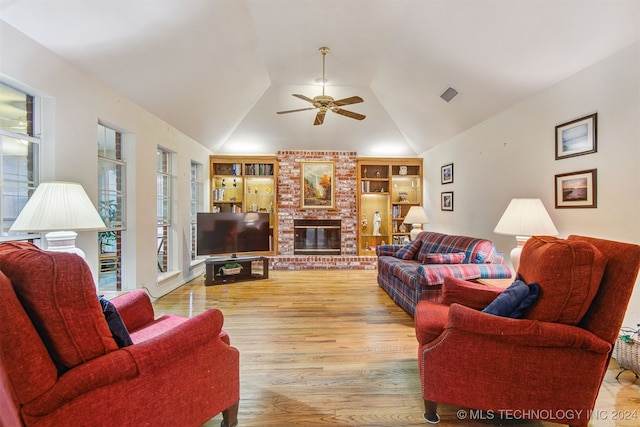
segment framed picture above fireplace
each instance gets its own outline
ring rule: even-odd
[[[301,209],[335,209],[335,162],[331,161],[301,161]]]

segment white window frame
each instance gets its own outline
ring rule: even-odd
[[[40,97],[2,81],[0,81],[0,84],[22,93],[32,98],[32,135],[0,129],[0,218],[2,218],[2,224],[0,224],[0,241],[25,240],[33,241],[39,244],[40,233],[16,232],[8,232],[10,225],[7,224],[6,231],[4,230],[5,226],[5,219],[10,215],[7,211],[5,195],[12,190],[20,192],[26,190],[27,197],[23,199],[19,196],[14,201],[22,205],[20,209],[22,209],[37,187],[40,183],[41,169],[41,158],[42,152],[41,137],[42,103]],[[6,138],[21,140],[33,145],[34,155],[32,161],[32,179],[24,181],[19,180],[8,182],[5,179],[5,174],[1,167],[4,165],[4,139]],[[13,223],[16,218],[11,218],[7,222]],[[15,216],[19,216],[19,211]]]
[[[104,199],[105,192],[111,197],[111,192],[107,189],[101,188],[101,180],[98,179],[98,187],[99,212],[109,230],[115,232],[119,237],[116,239],[119,243],[116,248],[116,257],[103,258],[103,249],[101,244],[100,249],[99,276],[103,273],[103,269],[112,267],[116,269],[116,291],[122,290],[123,280],[122,281],[126,248],[125,246],[127,191],[126,139],[124,132],[112,126],[101,123],[98,123],[98,132],[103,128],[116,133],[119,140],[119,158],[106,155],[98,150],[98,173],[100,173],[102,164],[115,165],[120,171],[120,176],[118,178],[120,185],[116,190],[116,196],[119,201],[116,205],[119,208],[117,216],[119,220],[114,222],[110,221],[104,207],[99,202]],[[98,233],[99,239],[102,233]]]
[[[173,170],[174,153],[161,147],[157,147],[157,247],[157,263],[158,275],[162,276],[171,271],[172,267],[173,246],[172,233],[172,216],[173,196],[172,185],[174,177]],[[164,161],[159,160],[161,155],[167,155]]]
[[[190,246],[190,258],[193,262],[197,257],[197,244],[196,240],[197,224],[197,212],[202,211],[203,207],[203,175],[204,167],[202,164],[192,160],[190,166]]]

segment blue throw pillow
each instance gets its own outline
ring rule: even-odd
[[[482,310],[483,312],[504,317],[519,318],[527,308],[531,306],[537,299],[539,295],[540,289],[539,285],[536,283],[527,284],[521,280],[516,280],[507,288],[492,302]]]
[[[101,304],[105,318],[113,337],[119,348],[122,348],[133,344],[128,331],[121,318],[114,304],[101,296],[98,297]]]

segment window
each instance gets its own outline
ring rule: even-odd
[[[190,246],[191,260],[196,259],[196,238],[197,216],[197,212],[202,210],[202,194],[203,190],[202,177],[202,172],[203,168],[202,164],[191,161],[190,194],[191,205],[190,214]]]
[[[157,261],[158,273],[167,272],[170,266],[169,261],[171,243],[169,240],[171,225],[171,205],[172,157],[171,153],[162,149],[158,148],[157,153]]]
[[[34,105],[37,100],[32,96],[0,82],[0,222],[0,226],[3,240],[16,239],[22,233],[9,233],[9,229],[39,183],[39,156],[40,138],[36,134],[38,129]]]
[[[122,133],[98,123],[98,210],[109,231],[98,233],[100,253],[99,268],[99,282],[98,286],[100,290],[122,290],[122,251],[123,233],[126,229],[124,220],[126,192],[125,181],[126,165],[123,154],[124,150]]]

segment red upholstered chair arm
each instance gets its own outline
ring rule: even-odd
[[[131,355],[123,350],[117,350],[77,366],[68,371],[60,377],[54,386],[36,399],[23,406],[23,410],[26,414],[36,417],[45,415],[61,406],[65,403],[99,387],[107,386],[138,375],[138,369]]]
[[[445,334],[448,329],[461,330],[489,338],[493,341],[507,342],[524,348],[529,347],[564,347],[585,349],[597,353],[606,354],[612,349],[611,344],[588,331],[575,326],[557,323],[541,322],[534,320],[506,318],[485,313],[454,303],[449,309],[449,313],[445,328]]]
[[[124,347],[123,350],[129,352],[133,357],[141,373],[152,372],[188,357],[195,350],[206,344],[219,344],[220,348],[231,349],[228,345],[222,341],[220,335],[224,321],[222,312],[216,309],[208,309],[202,313],[184,322],[165,332],[129,347]]]
[[[129,331],[134,331],[154,320],[154,310],[150,299],[148,295],[144,290],[138,289],[119,296],[111,300],[116,307],[124,323]]]
[[[218,309],[210,309],[161,334],[140,343],[111,352],[75,367],[62,375],[54,386],[35,400],[23,406],[23,411],[27,414],[35,417],[47,414],[65,403],[97,388],[110,385],[121,381],[133,378],[140,374],[153,372],[189,356],[196,349],[208,343],[218,341],[221,348],[232,349],[219,338],[223,322],[223,314]]]
[[[479,310],[483,309],[493,301],[504,289],[499,288],[495,288],[476,283],[466,281],[452,277],[445,277],[442,289],[442,296],[439,302],[442,304],[449,305],[456,303]]]

